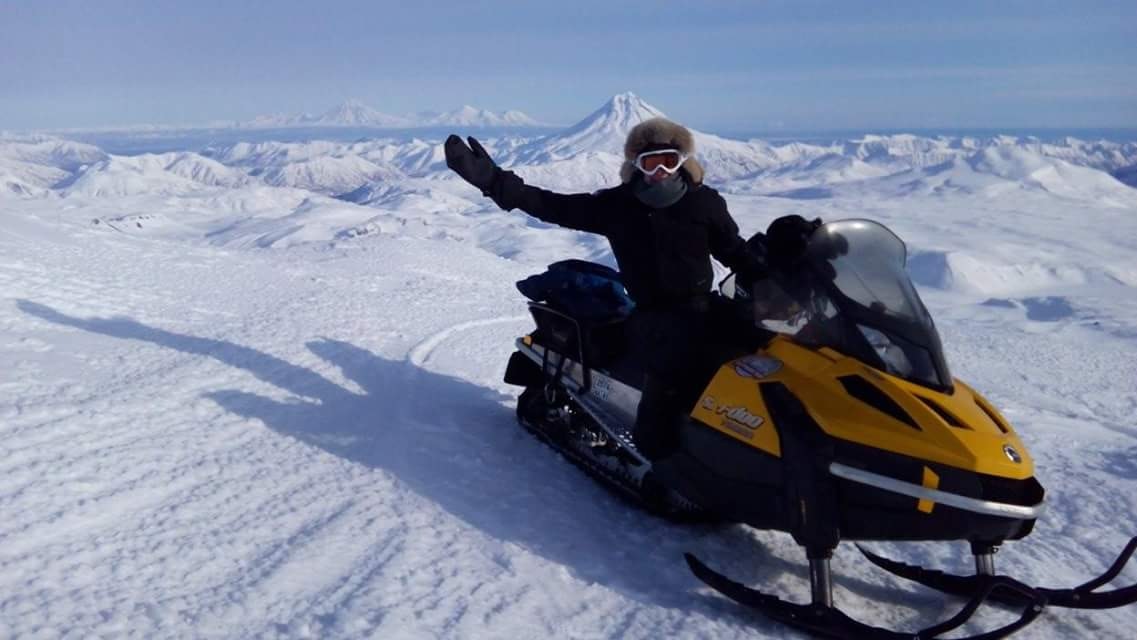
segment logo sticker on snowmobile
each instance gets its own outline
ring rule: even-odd
[[[723,419],[722,425],[736,431],[738,426],[745,427],[748,431],[742,434],[748,437],[753,435],[752,431],[761,426],[764,422],[763,418],[748,411],[745,407],[739,406],[719,405],[713,396],[705,396],[701,403],[703,408],[714,413]]]
[[[782,361],[777,359],[763,356],[747,356],[734,361],[734,370],[740,376],[749,378],[760,379],[772,375],[781,369],[783,365]]]
[[[610,382],[607,378],[600,376],[594,376],[592,382],[592,386],[590,393],[601,400],[607,401],[612,391]]]
[[[1021,455],[1017,451],[1017,450],[1010,445],[1004,445],[1003,450],[1008,459],[1015,463],[1021,463],[1022,459]]]

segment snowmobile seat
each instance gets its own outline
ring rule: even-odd
[[[624,331],[625,318],[617,317],[603,321],[585,320],[572,317],[550,306],[537,303],[530,303],[530,310],[538,327],[533,335],[536,341],[570,357],[575,360],[584,362],[589,368],[605,367],[621,356],[626,350],[626,339]]]
[[[625,351],[624,323],[634,306],[624,287],[619,273],[609,267],[581,260],[565,260],[550,265],[545,273],[529,277],[517,283],[518,290],[535,303],[529,306],[538,327],[534,338],[550,347],[575,359],[584,358],[588,367],[603,367]]]

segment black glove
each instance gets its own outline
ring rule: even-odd
[[[482,191],[483,195],[490,195],[493,184],[499,169],[486,151],[474,137],[468,137],[469,147],[459,136],[451,134],[444,143],[444,151],[447,166],[470,184]]]
[[[820,217],[810,221],[798,215],[788,215],[776,219],[769,225],[766,234],[767,263],[774,268],[785,270],[792,267],[803,258],[811,235],[822,223]]]

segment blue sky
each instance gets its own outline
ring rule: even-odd
[[[675,118],[705,130],[742,131],[909,128],[1137,127],[1137,2],[1049,1],[855,2],[718,2],[710,1],[592,2],[271,2],[73,2],[0,0],[0,130],[244,119],[263,113],[321,112],[350,97],[390,113],[451,109],[466,103],[495,110],[520,109],[541,120],[567,124],[581,118],[614,94],[631,89]]]

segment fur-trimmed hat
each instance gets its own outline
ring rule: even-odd
[[[623,183],[629,183],[637,170],[633,164],[636,156],[652,147],[660,149],[673,148],[689,156],[682,166],[693,184],[702,184],[704,170],[694,157],[695,145],[693,136],[690,131],[681,125],[661,117],[656,117],[644,121],[632,128],[627,137],[624,147],[625,160],[620,171],[620,176]]]

